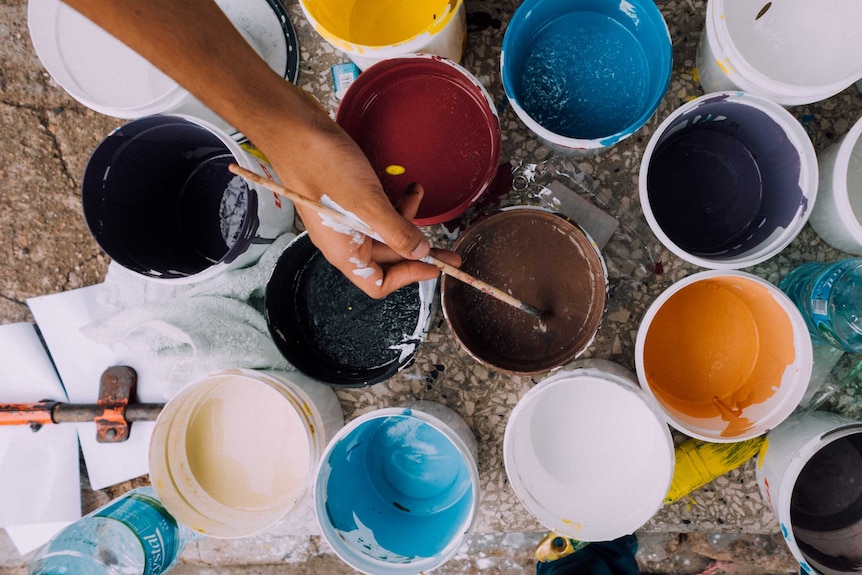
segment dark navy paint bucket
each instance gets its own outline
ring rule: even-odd
[[[517,115],[546,144],[560,151],[573,152],[606,148],[629,136],[646,123],[656,110],[669,86],[672,64],[672,54],[670,36],[662,15],[652,0],[525,0],[513,15],[504,36],[501,58],[501,70],[504,89]]]
[[[151,116],[124,124],[103,140],[93,153],[85,170],[82,187],[83,212],[90,230],[100,247],[118,264],[148,279],[179,283],[198,281],[209,278],[226,269],[245,266],[257,260],[270,242],[293,226],[294,206],[266,190],[260,191],[226,169],[232,162],[272,180],[273,169],[244,150],[225,133],[213,125],[197,118],[178,116]]]
[[[818,179],[817,159],[809,137],[800,123],[785,109],[771,101],[741,92],[706,94],[681,106],[661,124],[651,138],[644,153],[639,178],[640,198],[645,217],[654,233],[667,248],[686,261],[706,268],[735,269],[755,265],[777,254],[797,236],[808,219],[817,193]]]
[[[291,242],[281,255],[266,287],[265,314],[270,332],[277,346],[286,359],[305,375],[335,387],[359,387],[384,381],[411,363],[420,345],[425,339],[430,321],[436,310],[436,279],[405,286],[380,301],[367,296],[324,258],[305,232]]]

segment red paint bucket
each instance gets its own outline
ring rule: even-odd
[[[488,189],[494,179],[500,161],[501,133],[499,119],[493,102],[482,84],[464,68],[448,60],[436,56],[416,55],[384,60],[370,67],[348,88],[337,112],[336,120],[359,145],[368,158],[391,201],[396,203],[409,183],[418,182],[425,188],[425,197],[413,222],[421,226],[447,222],[460,216]]]

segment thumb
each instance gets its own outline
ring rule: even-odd
[[[430,253],[430,244],[424,233],[414,224],[410,220],[399,214],[390,203],[385,209],[376,210],[373,216],[364,221],[380,236],[384,243],[404,259],[415,260],[422,258]]]

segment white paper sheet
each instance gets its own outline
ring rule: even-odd
[[[98,397],[101,374],[112,365],[128,365],[137,371],[137,401],[143,403],[164,403],[166,388],[153,374],[153,368],[141,363],[127,351],[94,342],[83,335],[79,329],[105,313],[106,309],[97,302],[97,294],[101,286],[95,285],[80,289],[29,299],[28,304],[44,337],[71,402],[76,403],[95,403]],[[95,423],[80,423],[76,425],[92,489],[101,489],[148,473],[148,446],[155,422],[134,422],[128,440],[118,443],[97,443]]]
[[[21,553],[25,554],[49,539],[58,529],[81,516],[80,481],[77,434],[74,425],[48,425],[34,433],[27,425],[0,426],[0,527],[5,527]],[[0,325],[0,349],[4,350],[0,358],[0,403],[34,403],[46,399],[66,401],[66,397],[59,379],[33,325],[26,323]]]

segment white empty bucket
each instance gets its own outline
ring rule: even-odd
[[[420,573],[435,569],[449,559],[463,542],[475,522],[480,497],[475,438],[463,419],[447,407],[434,402],[421,401],[408,408],[382,408],[363,415],[348,423],[332,440],[323,455],[314,490],[314,503],[322,534],[338,556],[354,569],[374,575]]]
[[[802,105],[820,101],[840,92],[862,77],[862,34],[862,13],[856,0],[797,0],[750,2],[735,0],[708,0],[706,20],[696,59],[701,86],[705,92],[741,90],[765,97],[785,106]]]
[[[249,370],[227,370],[196,380],[184,388],[168,402],[159,416],[150,443],[149,460],[151,481],[166,509],[179,521],[196,531],[212,537],[232,538],[248,536],[270,527],[285,517],[307,499],[319,460],[327,442],[344,423],[339,401],[331,389],[294,372],[264,372]]]
[[[797,413],[770,432],[761,450],[756,471],[758,485],[765,500],[769,502],[790,550],[806,573],[839,574],[862,573],[862,422],[854,422],[836,414],[823,412]]]
[[[235,130],[178,84],[116,38],[60,0],[29,0],[28,5],[28,23],[33,45],[40,60],[55,81],[80,103],[100,113],[117,118],[134,119],[150,115],[171,113],[189,115],[203,119],[230,133]],[[296,82],[298,71],[298,48],[295,31],[284,9],[277,0],[217,0],[218,4],[248,42],[267,62],[273,70],[292,82]]]
[[[633,532],[646,523],[661,506],[670,486],[674,464],[674,446],[662,413],[637,385],[633,375],[621,367],[606,361],[594,360],[575,370],[560,372],[542,381],[523,396],[511,413],[504,437],[504,462],[510,484],[524,507],[545,527],[560,535],[584,541],[609,541]]]
[[[820,237],[831,246],[854,255],[862,255],[862,118],[844,136],[821,153],[818,158],[820,178],[818,190],[818,198],[809,221],[811,226]]]

